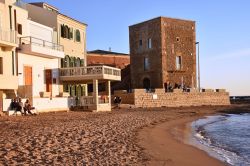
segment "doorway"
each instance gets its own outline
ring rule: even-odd
[[[151,85],[150,80],[149,78],[144,78],[143,81],[143,88],[149,90]]]
[[[0,91],[0,112],[4,111],[3,110],[3,93],[4,92]]]
[[[46,92],[50,92],[52,96],[52,70],[50,69],[46,69],[45,72],[45,80],[46,88]]]

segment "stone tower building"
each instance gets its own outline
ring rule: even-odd
[[[190,87],[196,87],[196,44],[195,22],[193,21],[183,20],[163,17],[159,17],[154,19],[130,26],[129,29],[130,46],[131,78],[132,88],[164,88],[164,84],[167,83],[183,85]]]

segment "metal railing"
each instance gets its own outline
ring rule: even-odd
[[[121,76],[121,70],[119,69],[107,66],[90,66],[88,67],[79,67],[63,68],[59,69],[60,71],[60,76],[76,76],[93,75],[106,75],[104,74],[116,76]]]
[[[8,30],[0,29],[0,41],[3,41],[12,43],[16,44],[17,43],[16,40],[17,42],[16,38],[17,39],[16,35],[16,31],[12,30]]]
[[[20,40],[20,44],[23,45],[27,45],[25,44],[29,45],[30,44],[38,46],[43,47],[50,49],[56,50],[58,51],[62,51],[62,52],[64,51],[64,47],[62,45],[58,45],[58,44],[47,41],[37,38],[29,36],[27,37],[21,37]]]
[[[27,10],[27,3],[22,0],[17,0],[14,5],[26,10]]]

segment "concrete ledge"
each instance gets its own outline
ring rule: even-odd
[[[59,97],[69,97],[70,96],[69,93],[65,92],[60,92],[59,95]]]
[[[226,90],[227,89],[216,89],[216,92],[224,92],[225,94]]]
[[[181,89],[173,89],[173,93],[182,93],[184,91]]]
[[[202,92],[214,92],[214,89],[202,89]]]

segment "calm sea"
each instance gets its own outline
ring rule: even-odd
[[[245,166],[250,166],[250,114],[244,114],[238,115],[228,114],[230,115],[209,116],[203,119],[200,119],[192,123],[193,133],[192,141],[195,145],[204,150],[208,152],[209,155],[227,163],[228,165]]]

